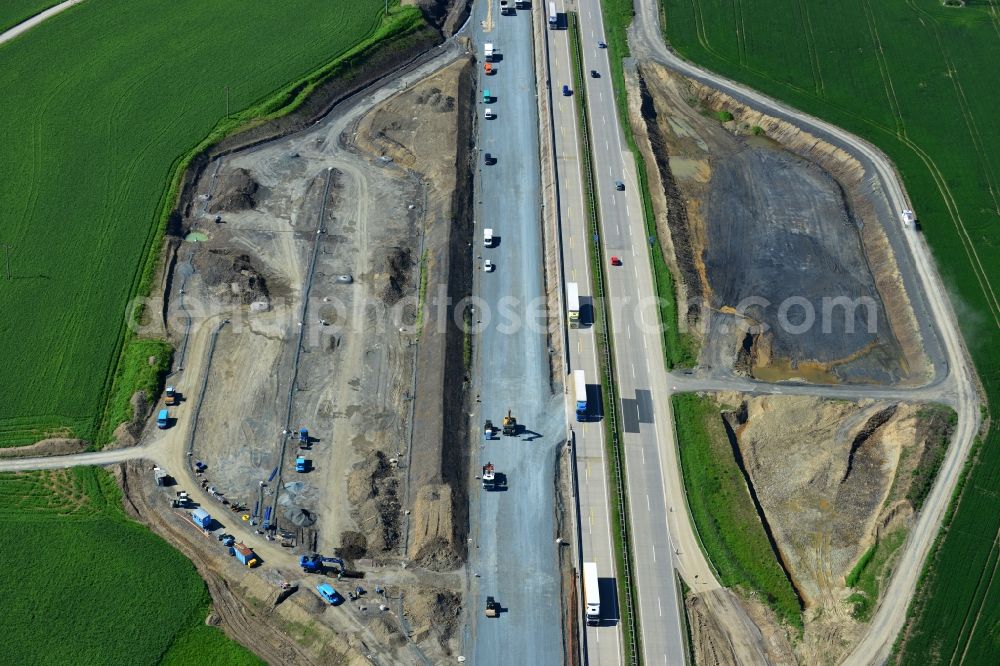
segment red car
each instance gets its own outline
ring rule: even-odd
[[[610,260],[612,266],[620,266],[622,265],[622,261],[619,257],[615,256],[612,256]]]

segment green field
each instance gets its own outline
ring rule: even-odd
[[[279,3],[224,0],[208,3],[191,0],[104,0],[76,5],[0,49],[0,162],[5,168],[0,182],[0,244],[11,243],[9,281],[0,256],[0,348],[6,352],[0,368],[0,446],[26,443],[52,432],[92,438],[109,392],[126,332],[126,305],[150,278],[150,250],[159,240],[164,203],[176,190],[173,170],[204,137],[218,134],[254,113],[273,113],[311,87],[295,85],[359,43],[421,25],[419,10],[397,8],[382,28],[382,1],[289,0]]]
[[[205,586],[190,561],[142,525],[127,519],[121,507],[121,494],[111,475],[97,468],[78,468],[67,471],[22,474],[0,473],[0,548],[5,562],[0,571],[0,597],[5,601],[0,623],[5,664],[115,664],[192,663],[259,664],[255,656],[227,638],[219,629],[203,625],[211,601]]]
[[[52,6],[58,4],[63,0],[5,0],[0,8],[0,33],[1,33],[14,26]]]
[[[1000,401],[1000,133],[996,128],[996,109],[1000,107],[1000,86],[996,85],[1000,48],[1000,9],[995,2],[968,2],[965,8],[947,8],[938,0],[830,3],[783,0],[764,0],[752,4],[741,0],[663,0],[667,39],[683,56],[863,136],[886,151],[900,171],[957,312],[959,322],[991,404]],[[1000,644],[1000,586],[997,582],[1000,520],[1000,436],[995,424],[983,443],[977,460],[911,609],[912,617],[898,656],[901,663],[994,663]]]
[[[689,508],[704,550],[724,586],[741,588],[745,593],[755,593],[771,607],[783,621],[798,629],[802,628],[801,611],[798,598],[787,576],[780,566],[753,504],[743,475],[736,462],[714,400],[692,394],[680,394],[673,397],[677,439]]]

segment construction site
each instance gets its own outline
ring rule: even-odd
[[[160,281],[164,291],[162,311],[149,314],[148,328],[162,330],[177,348],[166,420],[148,425],[143,438],[172,452],[163,469],[152,473],[138,462],[124,469],[122,480],[132,512],[185,551],[210,583],[217,619],[229,634],[271,662],[296,663],[333,663],[438,663],[457,654],[468,524],[467,425],[461,414],[468,384],[460,316],[456,324],[447,304],[469,294],[466,248],[471,234],[468,183],[459,176],[467,160],[472,94],[470,59],[455,45],[428,64],[416,63],[392,81],[342,102],[306,130],[233,142],[210,154],[186,186]]]
[[[735,465],[741,474],[747,502],[763,526],[775,558],[799,600],[803,629],[782,622],[765,599],[744,588],[686,596],[696,663],[839,663],[857,644],[884,589],[952,433],[954,413],[947,407],[928,403],[863,399],[865,392],[883,387],[930,387],[927,396],[948,401],[935,387],[944,375],[943,353],[910,265],[901,265],[885,225],[906,223],[894,217],[885,196],[855,158],[790,124],[761,114],[716,91],[650,62],[629,72],[634,94],[631,115],[656,186],[651,188],[664,254],[677,281],[679,325],[701,348],[692,376],[721,385],[742,379],[815,386],[815,395],[758,397],[736,392],[702,393],[716,415],[705,427],[724,465]],[[858,385],[850,400],[823,400],[824,386]],[[857,581],[862,572],[873,583],[863,592]],[[746,630],[733,632],[733,618],[744,618]],[[830,308],[830,303],[864,303],[864,307]]]

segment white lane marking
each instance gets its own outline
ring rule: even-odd
[[[593,522],[593,513],[592,508],[591,510],[588,517],[588,533],[592,534],[593,530],[592,528]]]
[[[606,145],[606,151],[609,152],[610,152],[610,148],[609,143],[606,139],[605,143]],[[609,170],[610,172],[610,169]]]
[[[606,116],[602,116],[602,121],[604,125],[607,125],[607,120]]]
[[[658,609],[659,614],[662,618],[662,610],[660,598],[658,597],[657,599]]]
[[[655,563],[656,559],[655,550],[655,546],[652,546],[651,548],[653,557],[653,560]]]
[[[631,365],[632,375],[634,379],[636,376],[634,363],[632,363]]]
[[[645,461],[644,448],[640,448],[642,462],[645,466]]]
[[[646,496],[647,510],[648,512],[651,511],[650,503],[648,493]]]
[[[631,331],[630,327],[627,327],[626,330],[628,339],[631,339]]]

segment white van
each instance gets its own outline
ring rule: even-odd
[[[495,115],[491,108],[486,108],[485,111],[485,118],[487,119],[491,119],[495,118]]]
[[[492,247],[493,243],[493,230],[490,228],[486,228],[484,231],[484,247]]]

